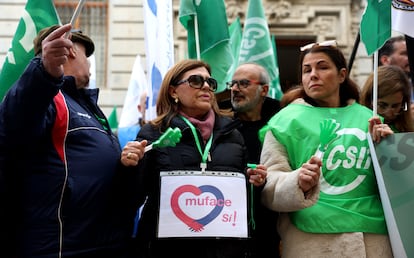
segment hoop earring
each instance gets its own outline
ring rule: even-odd
[[[407,102],[405,102],[403,108],[402,109],[403,111],[407,111],[408,110],[408,106]]]

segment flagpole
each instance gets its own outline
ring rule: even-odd
[[[413,85],[414,83],[414,38],[409,36],[410,35],[405,34],[405,38],[407,51],[408,58],[410,70],[410,78]]]
[[[360,31],[358,31],[354,44],[353,48],[348,64],[348,74],[350,74],[357,51],[360,43]]]
[[[373,101],[372,99],[373,116],[376,116],[377,114],[377,107],[378,89],[378,51],[377,49],[374,53],[374,62],[373,81]]]
[[[410,35],[405,34],[406,47],[410,71],[411,89],[411,105],[413,105],[414,101],[414,58],[414,38],[409,36]]]
[[[194,23],[195,35],[196,51],[197,56],[197,60],[198,60],[202,59],[200,57],[200,51],[199,38],[198,21],[198,17],[196,14],[194,17]]]
[[[72,28],[74,27],[75,23],[75,22],[77,19],[81,11],[84,4],[85,4],[86,0],[80,0],[78,3],[78,4],[73,15],[72,16],[71,20],[70,21],[71,26],[72,24]],[[70,34],[70,31],[66,33],[65,38],[68,38]]]

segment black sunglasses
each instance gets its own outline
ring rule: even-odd
[[[226,83],[227,87],[227,89],[231,89],[235,84],[237,86],[239,90],[242,88],[246,88],[252,84],[262,85],[266,84],[259,81],[244,79],[240,79],[242,80],[233,80]]]
[[[176,86],[188,82],[189,86],[196,89],[201,89],[206,81],[209,86],[209,90],[213,92],[215,92],[217,89],[217,81],[213,78],[208,78],[204,79],[202,76],[198,75],[191,75],[186,79],[179,81],[174,85]]]

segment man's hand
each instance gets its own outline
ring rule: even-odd
[[[141,142],[135,141],[130,141],[123,147],[121,155],[121,163],[125,166],[136,166],[140,160],[144,157],[145,152],[145,148],[147,145],[147,140],[142,140]]]
[[[71,24],[66,24],[57,29],[49,34],[42,42],[42,59],[43,65],[45,69],[52,77],[57,78],[61,77],[64,73],[63,69],[63,65],[68,61],[68,56],[70,52],[70,48],[72,48],[73,44],[71,40],[64,37],[65,33],[71,30]]]

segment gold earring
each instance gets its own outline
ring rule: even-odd
[[[178,104],[179,100],[178,98],[175,98],[175,103]]]

